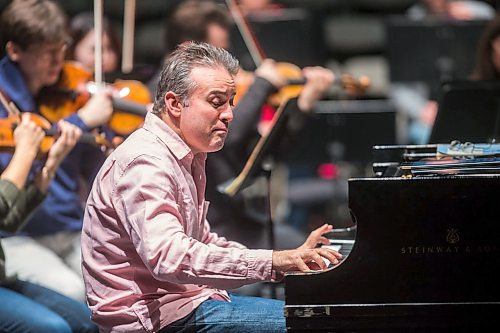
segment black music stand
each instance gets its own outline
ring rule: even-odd
[[[462,142],[492,142],[492,140],[498,141],[500,137],[500,81],[452,81],[442,85],[437,117],[432,130],[430,138],[430,143],[449,143],[453,140],[458,140]]]
[[[411,82],[418,81],[423,82],[430,87],[431,95],[434,96],[438,93],[441,82],[467,78],[473,69],[477,43],[488,21],[477,20],[469,21],[462,21],[430,18],[422,20],[411,20],[404,16],[392,16],[387,21],[386,25],[388,45],[387,56],[390,67],[390,77],[392,82]]]
[[[267,56],[277,61],[281,61],[293,63],[300,67],[310,66],[325,62],[324,51],[322,48],[322,42],[320,38],[320,26],[311,13],[302,8],[282,8],[277,13],[269,12],[248,15],[246,19]],[[240,61],[242,67],[249,70],[253,70],[256,67],[248,52],[246,45],[237,28],[235,26],[231,32],[230,41],[231,51]]]
[[[397,115],[394,106],[385,100],[363,100],[359,101],[327,101],[319,103],[315,113],[320,116],[315,125],[314,123],[314,131],[324,131],[323,142],[328,143],[328,147],[331,156],[335,156],[336,160],[345,161],[362,166],[372,163],[372,148],[374,145],[389,144],[395,144],[397,140],[397,130],[396,126],[397,120]]]

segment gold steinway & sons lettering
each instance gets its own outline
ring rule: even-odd
[[[459,253],[464,254],[479,254],[498,253],[498,246],[494,245],[464,245],[460,246],[456,245],[451,246],[447,245],[442,246],[407,246],[401,248],[401,255],[438,255],[455,254]]]
[[[436,245],[438,246],[430,245],[406,246],[401,248],[401,255],[438,255],[467,254],[481,254],[498,253],[498,245],[481,245],[461,244],[457,244],[461,242],[460,232],[457,228],[449,227],[444,234],[443,245]]]

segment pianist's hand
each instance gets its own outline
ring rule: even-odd
[[[272,260],[273,269],[280,273],[292,271],[301,271],[305,272],[313,270],[322,270],[328,268],[323,258],[325,258],[333,264],[337,264],[342,257],[342,255],[336,251],[328,248],[301,249],[302,246],[293,250],[273,251]]]
[[[323,236],[324,234],[332,231],[333,227],[334,226],[327,224],[325,224],[311,232],[310,234],[304,243],[298,249],[302,250],[315,248],[318,244],[328,245],[330,242],[327,238]]]

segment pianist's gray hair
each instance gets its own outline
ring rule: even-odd
[[[171,91],[179,95],[183,105],[187,105],[189,99],[196,86],[190,78],[190,73],[194,67],[213,67],[211,68],[221,67],[225,68],[231,76],[235,76],[239,68],[239,62],[229,52],[221,48],[215,47],[206,43],[189,42],[181,45],[168,57],[163,67],[157,87],[156,95],[152,112],[157,115],[164,111],[165,105],[164,97],[167,92]]]

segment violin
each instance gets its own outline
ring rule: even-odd
[[[93,74],[78,63],[69,61],[64,64],[59,80],[55,85],[43,89],[39,96],[38,100],[40,114],[53,123],[72,114],[85,105],[93,93],[97,91],[97,86],[92,80]],[[138,81],[132,80],[116,80],[111,86],[113,90],[112,102],[114,111],[111,118],[108,123],[108,127],[119,135],[126,136],[142,125],[145,116],[147,112],[146,105],[151,102],[150,92],[145,85]]]
[[[6,118],[0,119],[0,151],[11,151],[15,150],[14,131],[21,119],[17,116],[11,115]],[[53,127],[49,121],[41,116],[36,114],[30,114],[30,120],[43,129],[46,135],[40,144],[39,150],[42,155],[47,154],[55,141],[55,137],[57,137],[58,133],[57,129]],[[78,141],[79,142],[97,145],[104,149],[111,148],[111,144],[102,136],[89,133],[82,133]]]
[[[10,115],[6,118],[0,119],[0,151],[13,151],[15,148],[14,134],[14,130],[16,126],[20,121],[19,117],[14,115]],[[54,138],[53,135],[46,135],[40,144],[39,150],[43,154],[47,153],[54,142]],[[35,114],[30,114],[30,120],[47,131],[46,127],[50,128],[52,124],[42,117]]]
[[[12,151],[15,149],[14,132],[15,127],[21,122],[21,112],[13,102],[8,102],[6,98],[0,90],[0,101],[8,113],[9,114],[7,118],[0,119],[0,150]],[[37,114],[30,114],[30,120],[43,129],[46,135],[40,145],[40,151],[43,155],[48,152],[55,141],[54,136],[57,136],[57,131],[47,119]],[[103,150],[112,147],[110,143],[102,136],[98,136],[90,133],[82,133],[79,139],[79,142],[88,143],[100,146]]]
[[[269,98],[269,103],[276,106],[281,105],[284,101],[299,95],[306,81],[303,76],[301,68],[293,64],[284,62],[278,62],[277,65],[278,70],[284,77],[288,79],[288,84],[282,88],[274,95]],[[240,32],[254,62],[258,68],[266,57],[263,50],[245,18],[243,13],[236,0],[226,0],[227,6]],[[343,89],[347,90],[350,94],[355,95],[364,94],[371,84],[369,77],[364,76],[357,79],[348,74],[343,74],[338,81]],[[237,83],[237,94],[234,101],[238,101],[248,88],[249,84],[248,80],[244,80],[248,82],[241,83]]]

